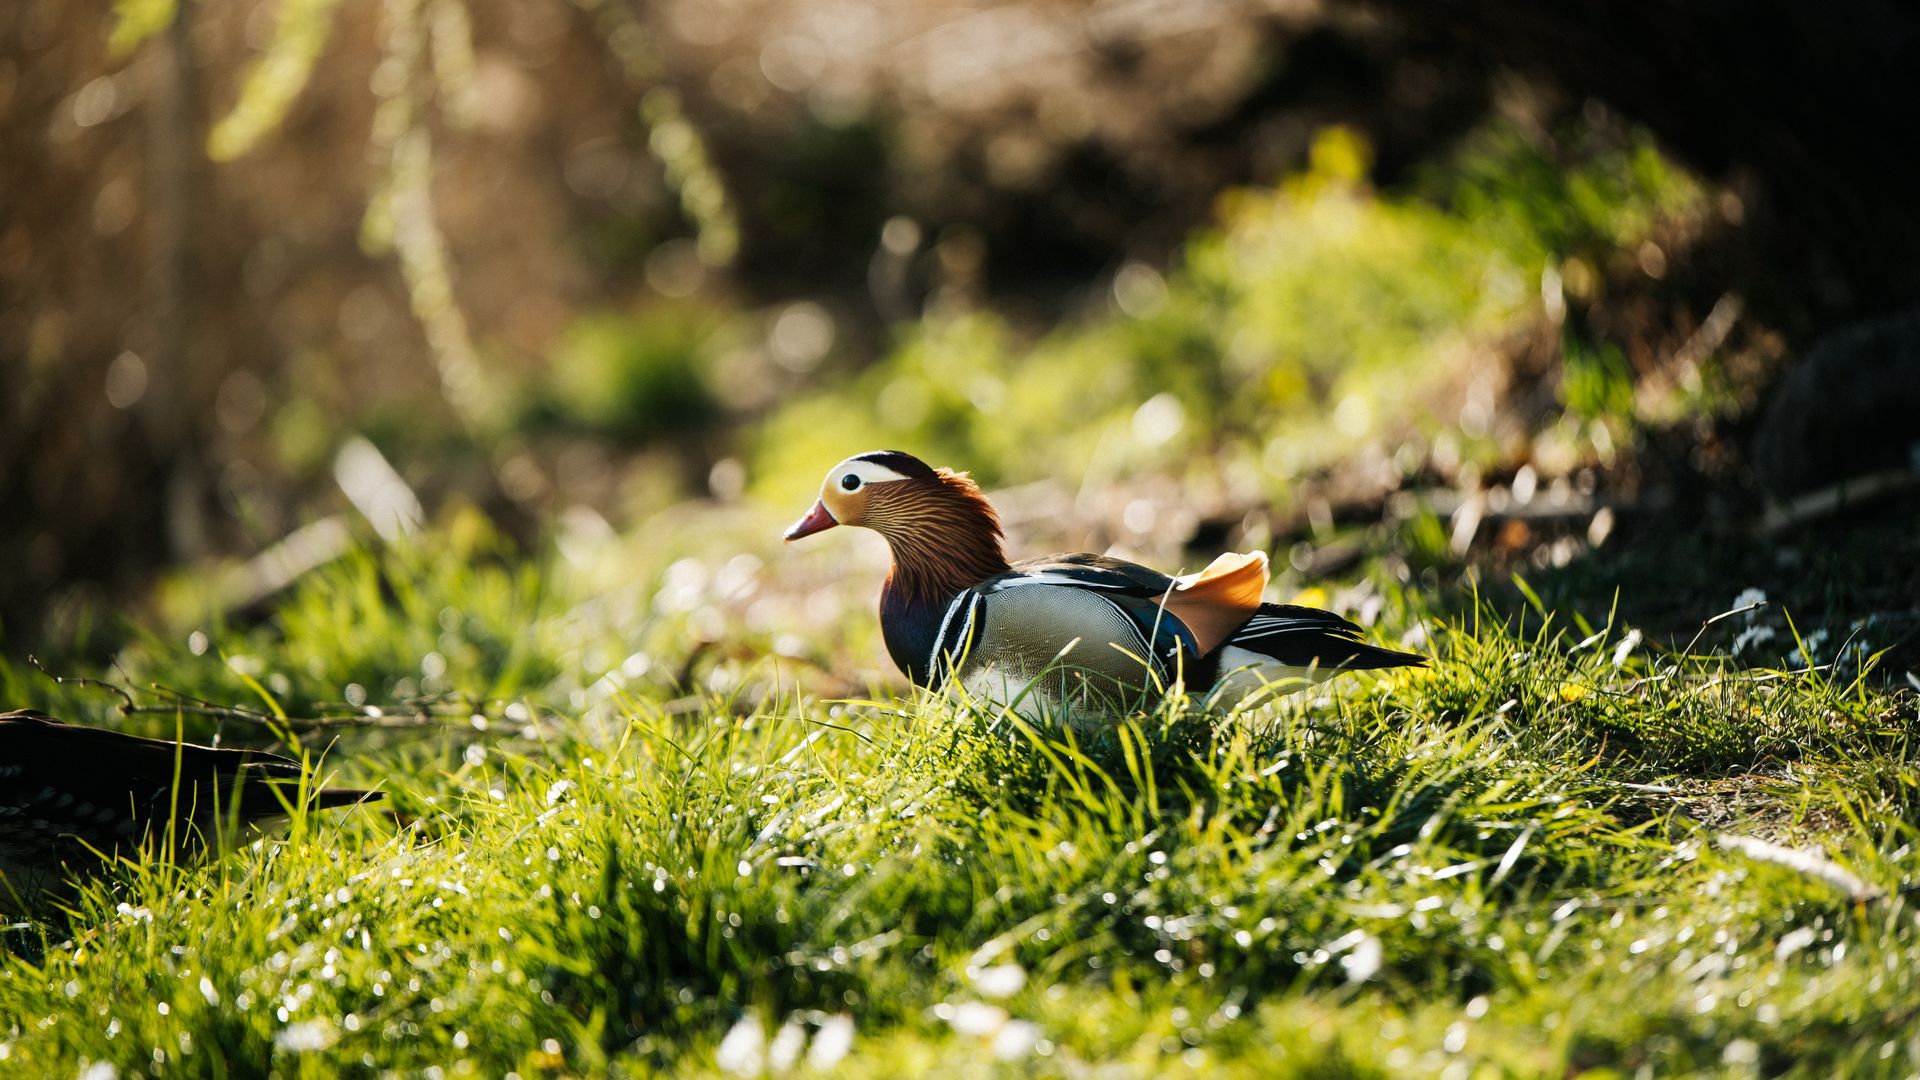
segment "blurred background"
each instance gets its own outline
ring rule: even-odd
[[[0,12],[0,644],[107,656],[142,624],[205,651],[204,631],[289,618],[284,597],[367,548],[433,535],[433,559],[507,564],[539,551],[579,573],[578,602],[675,613],[679,676],[717,642],[844,666],[805,635],[868,607],[885,557],[875,541],[830,536],[778,555],[773,530],[806,508],[826,467],[848,453],[890,446],[972,472],[997,493],[1020,550],[1110,549],[1191,569],[1227,546],[1275,551],[1284,591],[1367,616],[1364,580],[1443,592],[1523,574],[1682,637],[1748,586],[1788,598],[1843,639],[1910,649],[1920,580],[1913,477],[1920,419],[1920,201],[1904,158],[1920,134],[1920,14],[1893,2],[1837,0],[1814,15],[1786,0],[1512,6],[1485,0],[917,0],[266,0],[11,0]],[[885,675],[877,648],[861,647],[855,674]]]

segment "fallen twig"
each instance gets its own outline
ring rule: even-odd
[[[186,715],[258,725],[273,734],[292,733],[297,740],[322,732],[345,728],[396,730],[456,727],[478,715],[489,723],[509,721],[504,708],[489,717],[484,704],[463,695],[447,693],[410,698],[398,703],[399,709],[341,703],[337,709],[325,709],[312,716],[284,716],[256,708],[213,702],[162,684],[149,684],[144,692],[167,696],[167,703],[139,703],[133,690],[109,680],[53,673],[36,657],[27,657],[30,664],[57,684],[96,687],[120,697],[119,712],[124,716],[156,715],[167,716]]]
[[[1910,469],[1892,469],[1851,478],[1768,507],[1758,528],[1762,537],[1771,538],[1790,529],[1835,515],[1846,509],[1859,506],[1920,485],[1920,473]]]

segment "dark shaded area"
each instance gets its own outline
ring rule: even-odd
[[[1910,496],[1884,501],[1775,535],[1758,533],[1743,519],[1721,519],[1694,529],[1675,529],[1671,520],[1649,519],[1630,525],[1618,542],[1562,569],[1529,570],[1527,579],[1548,606],[1603,620],[1617,599],[1620,621],[1643,628],[1667,647],[1683,647],[1697,638],[1700,648],[1727,650],[1746,663],[1793,668],[1832,663],[1844,684],[1870,655],[1886,651],[1878,663],[1879,680],[1901,686],[1907,672],[1920,670],[1920,619],[1912,605],[1920,591],[1920,501]],[[1747,616],[1730,618],[1703,629],[1703,620],[1763,598],[1766,605]],[[1524,605],[1516,591],[1498,581],[1493,589],[1513,611]],[[1766,631],[1742,642],[1742,633],[1757,626]]]
[[[1911,103],[1920,99],[1920,14],[1909,6],[1880,0],[1852,0],[1813,8],[1781,0],[1758,3],[1668,0],[1623,7],[1589,0],[1549,5],[1513,5],[1480,0],[1447,0],[1437,3],[1390,0],[1374,5],[1384,16],[1449,45],[1456,56],[1506,68],[1577,97],[1596,96],[1654,130],[1668,147],[1711,176],[1747,171],[1757,180],[1760,201],[1750,209],[1759,263],[1752,268],[1755,292],[1775,294],[1817,322],[1882,309],[1911,298],[1920,280],[1920,219],[1905,155],[1920,129]]]
[[[0,758],[9,765],[0,775],[0,815],[8,819],[0,840],[0,907],[14,915],[66,897],[65,878],[106,872],[111,857],[144,848],[169,861],[195,858],[283,815],[304,796],[314,809],[355,804],[376,796],[366,791],[331,789],[304,790],[301,762],[263,751],[191,745],[68,724],[37,710],[0,711]]]

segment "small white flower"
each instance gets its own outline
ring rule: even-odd
[[[816,1070],[824,1071],[829,1070],[845,1058],[851,1049],[855,1032],[855,1026],[852,1017],[847,1014],[838,1014],[825,1020],[820,1026],[813,1040],[807,1059],[809,1066]]]
[[[991,998],[1005,998],[1019,992],[1026,985],[1027,973],[1019,964],[1009,963],[982,968],[970,968],[967,973],[975,989],[984,996]]]
[[[1008,1013],[1000,1007],[978,1002],[966,1002],[956,1005],[944,1005],[936,1010],[936,1014],[947,1021],[959,1034],[986,1036],[997,1033],[1008,1021]]]
[[[1355,983],[1365,982],[1379,971],[1383,962],[1383,948],[1378,938],[1368,934],[1362,936],[1340,960],[1340,964],[1346,973],[1349,981]]]
[[[807,1038],[805,1030],[797,1021],[790,1019],[783,1024],[769,1044],[767,1050],[768,1065],[775,1074],[785,1073],[796,1064],[806,1046]]]
[[[337,1038],[337,1033],[332,1024],[324,1018],[315,1018],[290,1024],[275,1034],[274,1041],[276,1049],[291,1053],[299,1053],[323,1050],[333,1045]]]
[[[1764,625],[1755,625],[1743,630],[1735,639],[1732,650],[1735,655],[1747,655],[1772,641],[1777,634],[1772,627]]]
[[[1616,648],[1612,657],[1612,666],[1616,668],[1622,667],[1630,655],[1643,642],[1643,633],[1637,628],[1629,631]]]
[[[722,1071],[740,1076],[757,1076],[764,1071],[766,1063],[766,1038],[763,1025],[757,1015],[749,1012],[733,1025],[716,1050],[716,1066]]]
[[[1775,960],[1785,960],[1801,950],[1813,944],[1817,939],[1817,932],[1812,927],[1799,927],[1782,935],[1776,946],[1775,953]]]
[[[1042,1032],[1038,1025],[1024,1020],[1011,1020],[1001,1027],[993,1042],[993,1053],[997,1059],[1010,1061],[1026,1057],[1041,1039]]]

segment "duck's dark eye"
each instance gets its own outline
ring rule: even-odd
[[[858,488],[861,482],[857,475],[849,473],[842,476],[840,480],[840,486],[845,490],[850,492]]]

